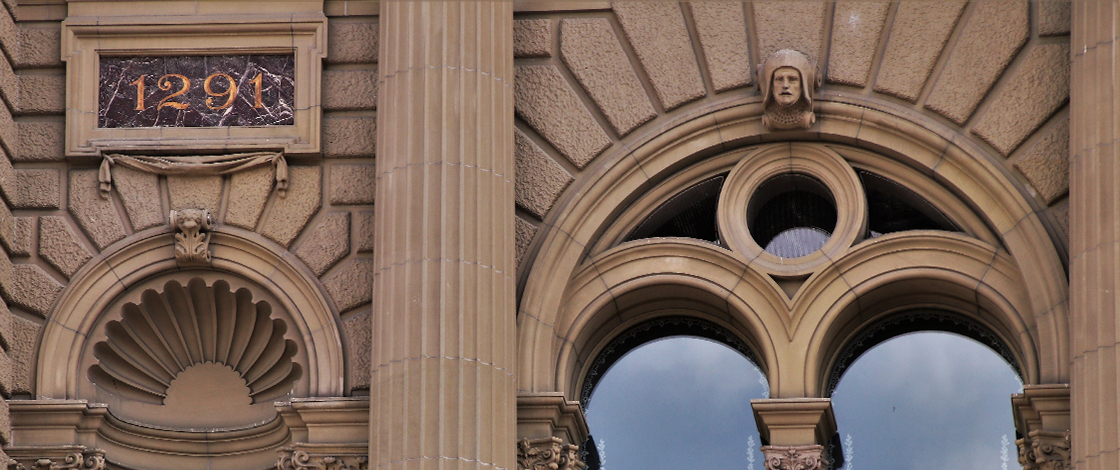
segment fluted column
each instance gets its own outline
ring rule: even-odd
[[[516,349],[513,204],[512,2],[447,2],[381,1],[375,249],[370,467],[380,469],[513,469],[516,446],[516,387],[513,373]]]
[[[1120,51],[1115,43],[1120,31],[1120,5],[1114,0],[1072,1],[1071,76],[1071,169],[1070,173],[1071,309],[1071,337],[1073,362],[1071,382],[1072,460],[1076,469],[1120,469],[1120,408],[1117,391],[1120,368],[1117,298],[1120,293],[1120,154],[1120,72]]]

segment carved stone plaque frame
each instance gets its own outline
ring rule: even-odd
[[[63,60],[67,61],[66,156],[96,156],[105,151],[121,152],[279,150],[289,154],[312,154],[320,152],[321,80],[322,61],[327,51],[326,17],[320,13],[298,13],[279,15],[215,15],[131,17],[71,16],[63,24]],[[186,56],[205,55],[290,54],[295,54],[295,92],[294,125],[226,127],[170,127],[98,128],[100,60],[102,56]]]

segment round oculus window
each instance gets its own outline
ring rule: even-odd
[[[747,209],[747,221],[750,232],[756,243],[768,253],[783,258],[798,258],[809,255],[821,249],[828,241],[837,224],[837,212],[833,197],[824,184],[814,178],[800,174],[786,174],[772,178],[761,185],[752,197]]]

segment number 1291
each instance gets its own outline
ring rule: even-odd
[[[205,105],[212,110],[220,110],[228,108],[233,105],[238,93],[238,85],[231,75],[224,73],[215,73],[207,76],[203,83],[204,90],[210,97],[205,100]],[[167,107],[171,107],[180,110],[189,108],[190,104],[173,100],[187,93],[191,86],[191,80],[186,76],[179,74],[165,74],[156,81],[158,88],[165,91],[171,91],[175,86],[172,80],[178,80],[179,86],[176,91],[160,100],[157,106],[157,110]],[[145,82],[148,75],[141,75],[138,79],[128,84],[136,87],[136,105],[135,110],[140,111],[146,109],[145,102]],[[262,74],[258,73],[250,82],[254,87],[254,108],[263,108],[261,95],[262,83]],[[224,78],[227,84],[225,90],[220,92],[214,92],[213,83],[217,77]],[[216,104],[224,97],[224,103]]]

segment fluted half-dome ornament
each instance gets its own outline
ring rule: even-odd
[[[192,278],[186,287],[174,280],[166,282],[161,293],[152,288],[142,292],[139,305],[127,302],[123,307],[121,321],[109,321],[105,328],[107,339],[94,345],[94,355],[98,362],[89,368],[89,378],[101,388],[126,398],[153,404],[163,404],[173,379],[191,366],[208,363],[221,364],[231,368],[244,380],[253,403],[265,402],[287,394],[302,374],[302,368],[292,360],[298,351],[297,343],[283,338],[288,326],[283,320],[271,318],[272,308],[267,301],[253,302],[251,292],[243,287],[231,293],[229,283],[219,280],[208,286],[201,278]]]

